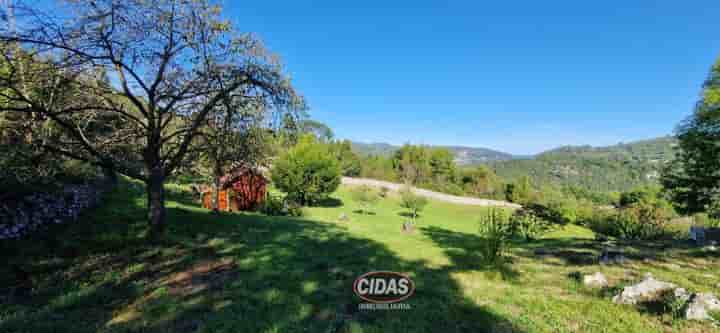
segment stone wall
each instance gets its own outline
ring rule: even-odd
[[[19,199],[0,202],[0,239],[8,239],[21,237],[40,229],[42,225],[65,223],[76,221],[83,210],[97,206],[101,199],[101,186],[95,185],[66,185],[59,192],[45,193],[34,193]]]

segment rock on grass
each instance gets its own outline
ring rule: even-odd
[[[691,320],[706,320],[711,318],[710,312],[720,311],[720,301],[714,294],[710,293],[700,293],[693,296],[686,310],[685,315],[686,319]]]
[[[643,302],[656,300],[659,297],[665,292],[676,288],[675,284],[657,280],[648,274],[642,282],[631,286],[625,287],[621,293],[613,298],[613,302],[619,304],[629,304],[634,305]]]

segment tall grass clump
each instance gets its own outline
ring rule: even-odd
[[[481,216],[479,229],[479,233],[482,243],[479,248],[481,252],[481,256],[486,263],[491,264],[497,264],[502,262],[506,255],[508,244],[513,235],[513,229],[508,215],[504,210],[490,209],[486,215]]]

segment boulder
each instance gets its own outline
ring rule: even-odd
[[[720,311],[720,301],[714,294],[710,293],[700,293],[694,295],[690,301],[686,309],[685,314],[686,319],[691,320],[704,320],[711,319],[709,312]]]
[[[607,286],[608,286],[608,282],[605,276],[601,273],[600,272],[596,272],[595,274],[583,276],[583,284],[588,287],[595,288],[603,288]]]
[[[652,275],[647,274],[643,280],[637,284],[625,287],[622,292],[613,298],[613,302],[619,304],[632,304],[632,305],[644,302],[657,300],[664,292],[675,289],[677,286],[674,284],[657,280]]]

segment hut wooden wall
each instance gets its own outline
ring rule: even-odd
[[[228,205],[229,201],[232,201],[232,195],[229,190],[221,190],[219,194],[219,198],[218,209],[221,211],[229,211],[228,207],[229,208],[233,208],[234,205],[237,211],[237,205],[232,204]],[[214,192],[210,191],[203,194],[203,207],[209,209],[213,209],[213,204],[214,197],[213,199]],[[230,195],[230,198],[227,196]]]
[[[247,172],[236,177],[233,181],[229,183],[229,187],[219,192],[219,211],[230,211],[251,210],[256,208],[265,200],[267,181],[262,175],[249,172]],[[203,193],[203,208],[212,209],[213,195],[213,191]]]
[[[239,210],[248,210],[256,208],[265,200],[267,180],[263,176],[255,174],[247,173],[240,177],[232,184],[232,188],[236,194],[236,200]]]

